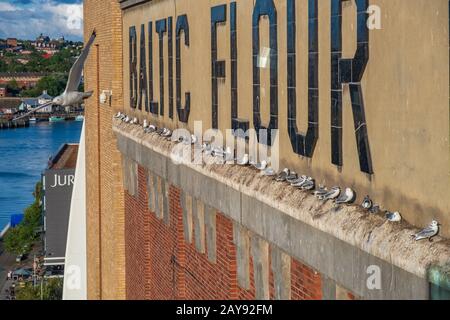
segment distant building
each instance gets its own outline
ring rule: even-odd
[[[7,93],[7,89],[6,86],[0,86],[0,97],[6,97]]]
[[[20,111],[30,110],[35,108],[40,105],[50,102],[53,98],[52,96],[48,95],[47,91],[45,89],[42,94],[39,97],[35,98],[23,98],[21,102],[23,103],[18,107]],[[52,104],[48,106],[43,108],[35,112],[42,113],[51,113],[53,110]]]
[[[19,98],[15,98],[7,97],[9,98],[2,97],[4,98],[0,98],[0,113],[4,115],[14,114],[18,112],[19,111],[19,107],[21,103],[21,99]]]
[[[64,46],[65,42],[64,36],[58,39],[49,39],[51,38],[40,33],[40,36],[36,38],[36,41],[32,43],[32,46],[34,46],[36,50],[44,52],[48,54],[53,54],[57,52]]]
[[[26,88],[30,88],[35,86],[39,80],[43,78],[46,74],[42,73],[38,73],[26,72],[24,73],[0,73],[0,85],[2,84],[6,84],[11,81],[13,80],[17,81],[19,87]]]
[[[65,262],[65,255],[70,208],[73,185],[78,152],[78,144],[64,144],[52,159],[50,158],[47,169],[43,172],[42,181],[44,192],[43,202],[44,206],[44,247],[45,253],[44,266],[63,266]]]
[[[18,46],[18,43],[16,38],[8,38],[6,41],[6,45],[11,48],[14,48]]]

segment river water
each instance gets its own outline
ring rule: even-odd
[[[54,123],[42,122],[31,124],[29,128],[6,129],[0,129],[0,232],[9,221],[11,214],[23,213],[23,210],[32,203],[35,184],[41,179],[41,173],[46,169],[49,157],[59,150],[61,145],[65,143],[78,143],[80,138],[82,122],[68,121]]]

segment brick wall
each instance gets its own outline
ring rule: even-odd
[[[189,243],[185,240],[183,224],[182,191],[174,186],[170,186],[167,193],[169,206],[168,210],[169,218],[168,222],[149,210],[149,194],[147,188],[147,170],[138,166],[137,182],[138,190],[135,197],[126,192],[125,203],[126,298],[133,299],[255,299],[255,282],[252,255],[249,261],[249,289],[245,290],[238,285],[237,272],[237,248],[233,241],[233,222],[224,215],[217,211],[216,218],[216,263],[211,262],[208,258],[208,252],[200,253],[193,242]],[[295,259],[291,259],[291,299],[322,299],[321,275]],[[274,299],[275,295],[273,270],[269,267],[269,287],[270,298]],[[271,250],[269,246],[269,266],[271,265]],[[195,239],[195,227],[191,238]]]
[[[93,30],[97,30],[97,36],[85,67],[85,83],[86,91],[93,90],[94,94],[86,103],[86,152],[87,210],[87,259],[88,299],[123,299],[125,295],[124,212],[124,199],[122,183],[121,156],[117,149],[117,143],[112,131],[112,118],[114,113],[123,108],[122,85],[122,14],[118,2],[114,0],[84,0],[84,27],[85,39],[89,38]],[[103,90],[112,91],[113,95],[110,103],[100,104],[98,96]]]

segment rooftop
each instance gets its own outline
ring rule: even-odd
[[[70,169],[74,169],[76,166],[79,144],[64,144],[59,150],[55,156],[50,160],[49,159],[49,164],[48,169],[53,170]]]

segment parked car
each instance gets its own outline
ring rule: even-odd
[[[16,259],[16,263],[21,263],[23,259],[24,255],[22,254],[18,254],[20,255],[17,255]]]

